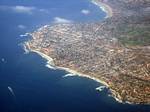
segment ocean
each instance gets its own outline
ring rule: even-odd
[[[63,76],[69,73],[61,70],[53,70],[46,67],[46,60],[42,58],[42,57],[35,53],[30,53],[26,54],[21,44],[31,38],[23,35],[28,32],[32,32],[44,25],[48,24],[68,22],[92,22],[99,21],[103,20],[106,15],[98,6],[92,4],[90,0],[12,0],[1,0],[0,3],[0,112],[150,112],[150,106],[146,105],[136,105],[122,104],[117,102],[114,98],[110,97],[110,91],[105,88],[101,91],[97,91],[96,88],[102,85],[92,80],[85,78],[76,76],[68,77]]]

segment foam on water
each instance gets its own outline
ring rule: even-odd
[[[47,63],[45,66],[48,68],[55,70],[57,69],[51,65]]]
[[[21,34],[20,37],[26,37],[31,34],[29,33],[24,33],[26,34]]]
[[[102,91],[107,87],[105,86],[100,86],[95,89],[98,91]]]
[[[76,74],[72,74],[71,73],[64,75],[63,78],[76,76]]]

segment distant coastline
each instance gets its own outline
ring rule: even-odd
[[[108,18],[113,16],[113,12],[111,7],[107,4],[99,1],[97,0],[91,0],[92,3],[100,7],[102,11],[103,11],[107,14],[105,18]]]

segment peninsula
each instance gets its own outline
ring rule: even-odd
[[[112,93],[112,96],[117,100],[124,103],[124,102],[138,104],[150,104],[150,1],[148,0],[94,0],[94,3],[101,6],[107,12],[108,16],[102,21],[97,22],[93,23],[77,23],[61,24],[47,25],[43,27],[32,33],[31,32],[32,39],[26,42],[25,41],[25,46],[29,51],[38,53],[43,57],[47,59],[52,66],[66,70],[72,73],[72,72],[78,75],[90,78],[102,83],[109,88]]]

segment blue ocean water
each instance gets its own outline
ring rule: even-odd
[[[12,0],[1,0],[0,3],[0,112],[150,112],[150,107],[147,105],[135,105],[121,104],[117,102],[111,97],[107,96],[111,93],[106,89],[100,92],[96,91],[95,88],[101,85],[101,84],[89,79],[78,77],[71,77],[63,78],[61,77],[68,73],[64,71],[56,70],[51,70],[45,67],[46,61],[38,55],[34,53],[25,54],[23,49],[20,44],[28,39],[28,37],[21,37],[20,35],[27,32],[31,32],[44,25],[56,22],[57,18],[69,21],[78,22],[89,22],[103,20],[106,15],[105,13],[101,11],[99,7],[91,3],[90,0]],[[14,94],[7,88],[11,87],[14,93]]]

